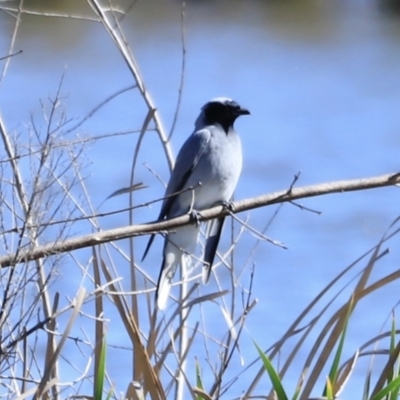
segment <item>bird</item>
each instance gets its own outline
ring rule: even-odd
[[[189,213],[194,217],[202,210],[218,205],[229,206],[242,170],[242,150],[240,138],[234,128],[234,122],[240,116],[250,114],[249,110],[241,106],[232,99],[225,97],[218,97],[211,100],[202,107],[199,115],[195,122],[194,132],[190,135],[179,151],[165,194],[159,215],[158,221],[172,218]],[[159,275],[156,293],[156,300],[157,308],[163,311],[166,307],[173,278],[178,266],[191,261],[191,256],[194,252],[196,247],[200,228],[198,222],[176,228],[165,236],[163,252],[163,259]],[[210,276],[225,217],[220,217],[208,222],[203,259],[203,283],[207,283]],[[142,258],[144,260],[154,240],[154,233],[150,238]]]

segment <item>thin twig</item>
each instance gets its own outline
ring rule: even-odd
[[[124,93],[134,89],[138,86],[136,85],[132,85],[130,86],[122,89],[116,92],[109,96],[100,103],[97,105],[84,117],[75,125],[68,129],[65,133],[66,134],[70,133],[76,130],[90,118],[98,111],[104,106],[106,105],[115,98]]]
[[[20,50],[16,52],[3,57],[0,57],[0,61],[2,61],[8,58],[14,57],[14,56],[22,54],[22,52],[24,51]]]
[[[176,107],[172,124],[168,137],[168,141],[170,140],[175,129],[180,109],[182,97],[184,82],[185,73],[186,55],[185,24],[184,26],[185,19],[185,3],[182,3],[181,18],[181,35],[182,57],[181,71],[180,78],[180,82],[178,94],[178,98]]]
[[[117,132],[106,134],[100,135],[92,137],[91,136],[80,139],[68,141],[60,141],[56,143],[52,143],[52,148],[71,147],[78,144],[82,144],[95,141],[102,139],[115,138],[113,137],[120,136],[129,135],[131,134],[140,133],[140,130],[133,130],[129,131]],[[11,158],[0,160],[0,164],[4,164],[8,163],[13,160],[16,160],[24,158],[29,157],[35,154],[40,154],[43,149],[40,148],[34,151],[32,147],[27,153],[15,155]],[[154,131],[154,129],[148,129],[148,131]]]

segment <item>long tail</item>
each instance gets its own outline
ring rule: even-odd
[[[180,262],[180,257],[175,257],[168,263],[168,256],[163,258],[163,261],[158,281],[156,292],[156,303],[159,310],[163,310],[166,308],[172,284],[172,280],[175,274],[177,268]]]

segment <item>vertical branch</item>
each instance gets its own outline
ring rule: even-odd
[[[118,21],[115,17],[113,21],[116,26],[112,26],[110,19],[107,15],[107,12],[103,9],[98,0],[87,0],[89,5],[100,19],[101,22],[109,34],[116,44],[136,83],[139,91],[149,111],[150,110],[157,110],[151,97],[147,91],[138,69],[136,62],[132,53],[123,34]],[[155,111],[152,119],[154,123],[165,153],[170,170],[172,170],[174,159],[172,154],[172,150],[158,112]]]
[[[138,89],[148,109],[148,114],[143,125],[141,133],[136,146],[131,173],[131,186],[134,182],[134,176],[137,159],[144,134],[151,120],[153,121],[166,156],[169,169],[172,170],[174,160],[169,140],[175,126],[180,106],[182,93],[185,61],[185,55],[184,36],[183,21],[184,15],[182,11],[182,39],[183,47],[182,68],[181,81],[177,105],[170,135],[168,136],[164,129],[158,112],[149,93],[147,91],[141,77],[134,57],[127,43],[118,20],[114,14],[110,3],[107,11],[101,6],[98,0],[86,0],[97,15],[110,36],[114,41],[123,58],[132,74]],[[131,286],[133,291],[137,290],[136,273],[134,266],[134,260],[133,245],[131,241],[130,252],[130,257],[132,265],[131,272]],[[132,310],[133,316],[138,323],[139,321],[139,312],[137,300],[134,295],[132,298]],[[138,380],[140,367],[134,351],[134,380]],[[182,353],[188,338],[183,335],[180,348]],[[183,387],[184,379],[182,378],[179,385],[180,399],[183,395]],[[130,214],[130,223],[133,224],[132,214]],[[132,196],[130,196],[130,204],[132,207]]]
[[[180,330],[178,354],[179,359],[178,364],[178,373],[175,399],[180,400],[184,400],[184,392],[186,380],[185,377],[185,372],[187,363],[186,358],[186,354],[188,346],[188,323],[187,321],[190,309],[189,307],[185,307],[185,303],[187,302],[188,292],[187,273],[192,262],[192,258],[191,255],[183,253],[181,257],[181,279],[182,283],[180,287],[180,291],[181,311],[179,315],[181,329]]]
[[[180,289],[180,300],[182,305],[181,312],[179,317],[181,326],[179,342],[179,358],[181,361],[181,365],[179,366],[178,381],[176,393],[176,399],[181,400],[184,398],[184,390],[186,381],[185,376],[187,362],[186,361],[186,354],[189,344],[188,342],[189,338],[188,331],[189,327],[187,322],[190,310],[183,302],[187,302],[188,294],[188,285],[187,280],[189,267],[192,265],[192,258],[188,255],[183,254],[181,258],[181,278],[182,283]],[[169,141],[175,129],[180,109],[184,84],[186,57],[185,22],[185,3],[182,3],[181,16],[181,36],[182,58],[180,81],[177,103],[172,124],[168,138]]]
[[[181,20],[181,34],[182,56],[181,72],[177,103],[172,124],[168,137],[168,141],[170,140],[175,129],[176,124],[178,117],[180,109],[181,102],[184,83],[185,72],[186,56],[186,50],[185,27],[184,23],[185,21],[185,3],[182,3]]]
[[[23,183],[22,177],[19,170],[16,156],[7,131],[1,115],[0,113],[0,135],[3,142],[4,148],[7,154],[12,171],[14,179],[15,187],[18,195],[17,198],[22,209],[28,209],[28,203],[26,195],[23,189]]]
[[[16,18],[16,22],[14,28],[14,29],[10,43],[9,52],[10,56],[13,52],[14,46],[21,19],[22,10],[23,6],[23,0],[20,0],[19,3],[18,8],[18,12]],[[11,59],[11,57],[8,57],[4,65],[2,72],[0,76],[0,84],[1,84],[7,72]]]
[[[149,109],[148,113],[144,120],[138,141],[136,147],[131,169],[130,186],[133,186],[134,182],[135,172],[136,165],[141,146],[141,144],[148,126],[153,117],[154,117],[155,109]],[[131,291],[135,292],[137,290],[137,286],[136,271],[134,263],[134,251],[133,240],[131,237],[130,241],[130,254],[131,266],[130,270],[131,284]],[[137,382],[140,378],[140,372],[141,368],[139,364],[139,359],[135,355],[136,352],[133,352],[133,364],[134,368],[133,373],[133,380]],[[139,327],[139,311],[138,307],[137,296],[131,296],[131,302],[132,314]],[[133,197],[132,192],[130,192],[129,201],[129,206],[131,210],[129,214],[129,219],[131,226],[133,223]]]
[[[12,172],[14,184],[15,189],[17,193],[17,201],[19,202],[19,206],[24,210],[27,210],[28,204],[27,197],[23,187],[23,183],[22,177],[19,170],[17,160],[8,132],[7,132],[1,114],[0,116],[0,135],[2,139],[5,151],[8,157]],[[0,315],[0,327],[2,326],[10,311],[9,298],[12,283],[15,272],[16,271],[10,270],[4,292],[3,297],[1,304]],[[20,241],[22,237],[20,234]],[[17,252],[19,250],[17,247]]]

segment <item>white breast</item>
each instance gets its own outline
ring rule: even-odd
[[[230,131],[228,135],[222,129],[213,129],[211,138],[208,144],[208,148],[204,151],[203,155],[188,181],[186,187],[195,186],[194,192],[189,192],[179,196],[180,209],[188,209],[192,203],[195,210],[200,210],[208,208],[220,203],[230,201],[232,197],[240,175],[242,167],[242,154],[240,138],[234,130]]]

